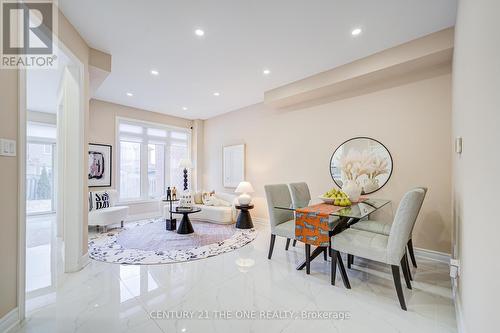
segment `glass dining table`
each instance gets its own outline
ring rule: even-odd
[[[390,203],[390,200],[369,198],[365,198],[361,201],[353,204],[353,205],[339,209],[329,214],[328,222],[329,238],[343,231],[359,221]],[[314,260],[316,257],[322,253],[326,253],[325,256],[330,252],[327,246],[319,246],[310,254],[310,261]],[[279,204],[273,207],[277,209],[287,210],[295,212],[299,209],[306,209],[309,207],[300,207],[292,205],[279,205]],[[302,270],[306,265],[306,260],[297,267],[297,270]]]

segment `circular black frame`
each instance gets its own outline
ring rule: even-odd
[[[331,171],[331,167],[333,158],[338,149],[346,143],[353,140],[358,139],[367,139],[372,140],[378,143],[385,148],[389,155],[389,156],[391,163],[391,169],[388,177],[386,182],[381,186],[377,189],[371,192],[365,193],[363,189],[362,194],[371,194],[383,188],[389,181],[392,175],[394,167],[394,162],[391,154],[389,150],[385,145],[380,142],[380,141],[370,137],[360,136],[358,137],[354,137],[345,141],[338,146],[333,153],[330,159],[329,166],[329,172],[331,176],[332,180],[333,180],[337,187],[341,188],[341,187],[335,180]]]

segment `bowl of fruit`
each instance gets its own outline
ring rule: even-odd
[[[319,197],[324,203],[331,204],[338,206],[344,207],[352,205],[351,201],[350,201],[348,196],[343,192],[334,188],[323,195]]]

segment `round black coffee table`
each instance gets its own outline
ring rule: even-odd
[[[240,210],[240,212],[238,216],[236,224],[236,228],[241,229],[250,229],[254,227],[253,224],[251,216],[249,212],[249,210],[254,208],[254,207],[253,203],[249,205],[235,205],[235,208]]]
[[[177,209],[170,210],[171,213],[178,214],[182,214],[183,216],[181,221],[177,229],[177,233],[180,234],[189,234],[194,232],[194,230],[188,216],[190,214],[199,212],[202,210],[199,208],[195,207],[188,209],[179,209],[179,207],[175,208]]]

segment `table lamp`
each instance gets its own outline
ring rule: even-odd
[[[249,182],[243,181],[239,183],[239,184],[235,191],[235,193],[240,193],[242,194],[238,197],[238,201],[240,205],[249,205],[251,202],[251,196],[247,193],[253,193],[254,191],[253,187],[252,186]]]
[[[179,168],[183,169],[184,185],[184,190],[185,192],[188,188],[188,173],[187,169],[190,169],[192,166],[192,164],[190,160],[188,159],[181,159],[179,164]]]

